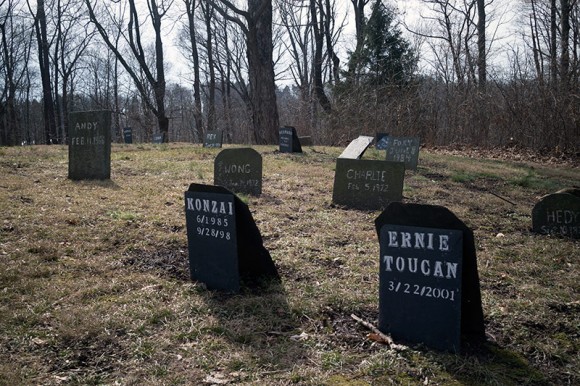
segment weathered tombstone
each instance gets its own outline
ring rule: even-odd
[[[163,133],[154,133],[152,139],[152,143],[157,144],[162,144],[163,142],[164,137]]]
[[[580,189],[566,189],[556,193],[545,196],[535,205],[532,211],[532,228],[534,232],[543,234],[560,235],[572,238],[580,238]]]
[[[396,201],[400,201],[402,197],[404,174],[405,169],[402,163],[377,160],[355,160],[343,158],[337,158],[333,191],[333,203],[353,208],[373,210],[385,208],[391,202]]]
[[[436,349],[459,352],[462,340],[485,340],[482,305],[473,232],[448,209],[440,206],[394,203],[388,206],[374,222],[380,245],[379,328],[382,332],[390,334],[394,339],[415,343],[421,343]]]
[[[420,144],[419,138],[413,137],[392,137],[390,136],[386,138],[386,161],[404,162],[406,169],[413,170],[417,169],[418,160]]]
[[[220,148],[222,147],[223,139],[223,131],[219,130],[215,130],[211,131],[207,131],[205,137],[204,144],[203,142],[203,147],[214,148]]]
[[[220,185],[236,193],[241,193],[259,196],[262,190],[262,156],[255,150],[251,148],[240,148],[238,149],[223,149],[217,156],[214,162],[214,185]]]
[[[375,142],[375,148],[379,150],[384,150],[387,148],[388,138],[388,133],[376,133]]]
[[[302,152],[301,144],[294,127],[287,126],[279,129],[279,151],[282,153],[292,153],[296,152],[301,154]]]
[[[87,112],[76,112],[70,114],[69,151],[69,163],[68,178],[73,180],[94,179],[109,179],[111,170],[111,111],[89,111]]]
[[[132,128],[130,127],[126,127],[122,129],[124,130],[123,131],[124,143],[127,144],[132,144]]]
[[[268,280],[279,280],[279,275],[269,253],[263,245],[262,238],[249,209],[238,197],[224,187],[207,185],[191,184],[185,195],[185,205],[190,271],[192,279],[206,284],[208,289],[238,292],[241,286],[258,287]]]
[[[360,159],[364,153],[373,141],[373,137],[367,136],[360,136],[353,140],[345,149],[338,158],[347,159]]]

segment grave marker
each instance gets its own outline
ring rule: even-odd
[[[295,152],[302,153],[301,144],[294,127],[287,126],[279,129],[279,151],[282,153],[293,153]]]
[[[435,349],[459,352],[462,339],[485,339],[482,307],[473,232],[451,212],[446,208],[438,206],[399,203],[395,201],[374,221],[380,245],[379,329],[397,339],[414,343],[422,343]]]
[[[241,286],[258,287],[265,280],[279,280],[279,275],[269,253],[264,247],[261,235],[247,205],[229,190],[219,186],[191,184],[185,195],[185,205],[190,271],[192,279],[206,284],[208,289],[238,292]]]
[[[338,158],[349,159],[360,159],[364,153],[373,141],[373,137],[367,136],[360,136],[353,140],[345,149]]]
[[[222,186],[236,193],[240,193],[249,194],[257,196],[261,194],[262,190],[262,156],[255,150],[251,148],[242,148],[238,149],[226,149],[221,151],[217,156],[214,162],[214,184]]]
[[[70,113],[69,153],[68,178],[73,180],[94,179],[110,179],[111,149],[111,111],[89,111],[87,112]]]
[[[154,133],[152,139],[152,143],[157,144],[162,144],[164,141],[164,137],[163,133]]]
[[[543,197],[534,207],[532,211],[532,228],[534,232],[543,234],[560,235],[572,238],[580,238],[580,189],[567,189]]]
[[[385,139],[386,145],[386,161],[404,162],[406,169],[413,170],[417,169],[418,160],[420,144],[419,138],[413,137],[390,137],[390,136]]]
[[[404,174],[404,165],[401,163],[376,160],[357,160],[342,158],[337,158],[333,192],[333,203],[359,209],[375,210],[385,208],[391,201],[400,201],[402,197]]]
[[[216,130],[212,131],[207,131],[205,137],[204,144],[203,142],[203,147],[212,148],[220,148],[222,147],[223,139],[223,131],[219,130]]]
[[[132,128],[130,127],[125,127],[123,130],[124,143],[127,144],[132,144]]]
[[[388,138],[388,133],[377,133],[375,139],[375,148],[379,150],[384,150],[387,148]]]

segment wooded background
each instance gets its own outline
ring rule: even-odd
[[[295,126],[300,136],[311,135],[315,144],[342,145],[361,134],[373,135],[377,132],[419,136],[425,145],[468,145],[482,147],[519,146],[540,151],[569,152],[576,155],[579,150],[579,87],[580,7],[576,0],[520,0],[513,7],[515,14],[511,21],[518,43],[503,48],[499,66],[490,61],[490,53],[497,44],[498,9],[494,0],[422,0],[429,12],[422,15],[420,28],[404,25],[395,2],[366,0],[249,0],[238,3],[222,0],[132,0],[117,2],[86,0],[0,0],[0,146],[67,142],[69,111],[105,109],[113,111],[113,138],[121,143],[123,127],[132,127],[134,142],[150,142],[154,133],[165,133],[165,141],[200,142],[207,130],[223,129],[225,142],[256,144],[277,143],[278,128],[283,125]],[[352,16],[355,25],[345,23],[345,8]],[[178,53],[167,54],[170,43],[179,47]],[[175,64],[182,61],[187,63],[185,72]]]

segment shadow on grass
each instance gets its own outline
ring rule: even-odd
[[[521,354],[499,346],[494,343],[486,342],[479,345],[468,346],[463,348],[464,352],[462,355],[442,354],[435,359],[454,378],[462,384],[469,385],[549,385],[554,384],[546,378],[544,374],[532,366]]]
[[[298,334],[299,322],[292,314],[282,283],[278,280],[274,280],[262,287],[242,287],[241,294],[227,294],[214,291],[208,292],[204,299],[212,314],[218,319],[222,337],[226,338],[231,344],[238,346],[237,353],[243,353],[243,359],[236,355],[227,361],[226,367],[231,371],[248,370],[259,373],[286,373],[298,363],[304,360],[307,354]]]

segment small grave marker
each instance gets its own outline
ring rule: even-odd
[[[256,287],[262,284],[264,280],[279,280],[279,275],[269,253],[263,245],[262,237],[246,204],[230,191],[225,188],[218,186],[191,184],[185,195],[185,205],[190,271],[192,279],[205,283],[209,289],[238,292],[242,285]]]
[[[68,178],[73,180],[94,179],[109,179],[111,170],[110,166],[111,162],[111,111],[89,111],[87,112],[70,113],[69,153]]]
[[[375,148],[379,150],[384,150],[387,148],[388,140],[388,133],[377,133],[375,139]]]
[[[364,153],[373,141],[373,137],[367,136],[360,136],[353,140],[345,149],[338,158],[347,159],[360,159]]]
[[[301,144],[294,127],[287,126],[279,129],[279,151],[282,153],[292,153],[296,152],[301,154],[302,152]]]
[[[132,144],[133,140],[132,139],[132,128],[130,127],[125,127],[123,130],[124,143],[127,144]]]
[[[580,189],[567,189],[543,197],[534,207],[532,211],[532,228],[534,232],[544,234],[551,234],[560,235],[572,238],[580,238]]]
[[[417,169],[418,160],[420,144],[419,138],[413,137],[390,137],[386,137],[386,161],[404,162],[406,169],[413,170]]]
[[[152,139],[152,143],[157,144],[162,144],[164,139],[164,137],[163,133],[154,133]]]
[[[255,150],[251,148],[241,148],[239,149],[223,149],[217,156],[214,162],[214,184],[222,186],[236,193],[240,193],[249,194],[257,196],[261,194],[262,190],[262,156]]]
[[[365,209],[372,210],[385,208],[391,201],[400,201],[402,197],[404,174],[404,166],[402,163],[374,160],[356,160],[344,158],[337,158],[333,192],[333,203],[359,209]]]
[[[398,203],[394,202],[374,221],[380,244],[379,329],[383,332],[392,335],[394,339],[423,344],[436,349],[459,352],[462,339],[485,339],[479,281],[473,235],[472,231],[451,212],[446,208],[438,206]]]
[[[207,131],[205,137],[204,144],[203,142],[203,147],[212,148],[220,148],[222,147],[223,139],[223,131],[219,130],[216,130],[212,131]]]

